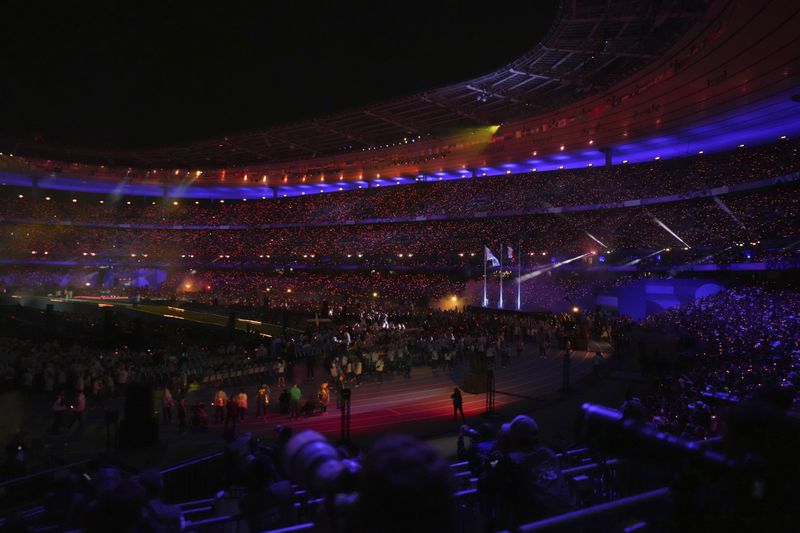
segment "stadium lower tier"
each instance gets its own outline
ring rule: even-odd
[[[259,320],[281,321],[280,310],[286,309],[323,317],[338,317],[364,304],[375,304],[388,309],[406,309],[417,306],[446,310],[461,310],[468,306],[562,313],[601,308],[617,311],[638,318],[715,292],[723,287],[761,279],[768,283],[775,273],[750,270],[722,272],[676,272],[669,270],[550,269],[531,272],[519,278],[508,271],[490,273],[484,285],[483,277],[438,272],[356,271],[337,272],[293,270],[247,271],[108,267],[19,266],[0,268],[0,295],[24,300],[28,296],[67,298],[93,303],[108,299],[130,302],[160,302],[164,305],[211,306],[224,318],[229,309],[238,309]]]
[[[149,299],[165,299],[198,303],[252,307],[287,308],[295,310],[316,311],[329,307],[331,314],[338,314],[343,307],[355,302],[372,301],[387,304],[421,304],[446,309],[453,309],[471,305],[481,306],[483,290],[482,280],[441,273],[353,272],[247,272],[223,270],[180,270],[105,268],[14,267],[0,270],[0,291],[19,296],[28,294],[61,296],[69,292],[74,298],[107,296],[111,295]],[[592,275],[576,272],[553,272],[520,283],[520,295],[526,309],[562,311],[576,305],[593,306],[595,295],[651,275],[647,273],[601,272]],[[515,279],[507,278],[503,293],[509,308],[515,308],[517,289]],[[493,308],[499,296],[499,277],[491,277],[487,285]]]
[[[258,228],[227,230],[105,228],[63,225],[0,223],[0,260],[27,260],[70,261],[79,264],[103,264],[256,267],[309,266],[319,268],[342,265],[360,268],[483,268],[484,245],[507,266],[517,264],[521,257],[525,265],[553,264],[586,254],[608,264],[624,264],[652,253],[675,264],[715,261],[741,261],[779,259],[796,254],[800,228],[800,184],[787,184],[766,189],[658,204],[577,212],[508,217],[405,223],[364,224],[263,229]]]

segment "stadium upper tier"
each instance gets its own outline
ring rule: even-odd
[[[28,188],[8,187],[0,200],[0,222],[139,227],[154,229],[218,228],[224,226],[233,229],[278,228],[295,225],[333,225],[384,222],[413,222],[422,220],[502,217],[525,214],[548,214],[559,208],[565,211],[588,211],[607,208],[612,204],[649,199],[651,204],[675,201],[671,196],[692,193],[702,195],[721,194],[730,190],[711,190],[721,187],[754,189],[769,186],[773,178],[790,175],[800,170],[799,143],[794,139],[783,139],[769,145],[751,148],[746,147],[716,154],[699,154],[692,157],[613,166],[505,175],[477,179],[443,180],[391,188],[379,187],[350,191],[337,196],[318,195],[250,201],[174,200],[154,200],[150,198],[38,191],[36,199]]]
[[[20,144],[7,144],[0,168],[4,182],[43,188],[153,196],[231,199],[291,196],[429,180],[548,170],[680,156],[766,142],[800,133],[800,105],[796,87],[800,62],[800,37],[794,29],[800,24],[800,6],[781,2],[731,2],[712,0],[706,3],[626,1],[617,3],[582,1],[565,4],[552,32],[526,56],[488,76],[404,99],[299,124],[181,147],[144,152],[95,153],[58,150]]]
[[[798,195],[800,184],[798,141],[786,139],[768,146],[675,160],[568,171],[494,177],[351,192],[333,197],[328,195],[249,202],[214,202],[142,205],[150,200],[73,195],[26,197],[27,189],[10,190],[2,205],[5,217],[0,220],[0,260],[17,263],[60,261],[64,264],[189,266],[225,268],[279,268],[289,266],[316,268],[473,268],[481,265],[483,245],[514,244],[540,264],[589,254],[606,255],[620,266],[646,253],[672,250],[674,263],[759,260],[795,256],[800,237]]]

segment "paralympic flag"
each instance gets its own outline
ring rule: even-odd
[[[507,246],[507,256],[512,263],[515,259],[515,255],[514,250],[511,246]]]
[[[494,266],[495,267],[500,265],[500,261],[496,258],[488,247],[489,246],[485,246],[485,257],[484,262],[492,261],[491,262],[493,267]]]

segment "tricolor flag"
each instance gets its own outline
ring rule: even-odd
[[[500,265],[500,261],[494,256],[488,247],[489,246],[485,246],[485,262],[490,261],[491,261],[493,267],[494,266],[498,266]]]
[[[511,246],[507,246],[507,256],[510,260],[512,263],[516,258],[514,250]]]

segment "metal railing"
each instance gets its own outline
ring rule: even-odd
[[[644,513],[649,517],[669,514],[671,510],[672,490],[665,487],[613,501],[593,506],[548,518],[519,527],[517,531],[528,533],[533,532],[558,531],[577,526],[584,527],[583,531],[604,531],[615,530],[614,525],[631,517],[633,513],[640,516]]]
[[[161,470],[164,482],[164,500],[168,502],[184,502],[188,500],[207,498],[213,496],[225,482],[226,474],[224,452],[215,452],[193,460],[183,462]]]

